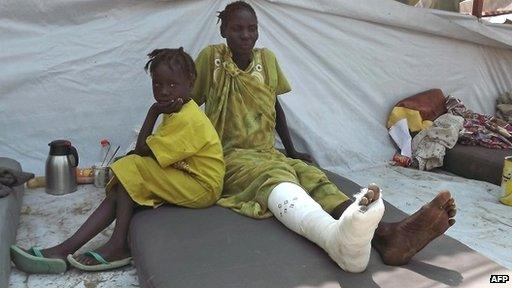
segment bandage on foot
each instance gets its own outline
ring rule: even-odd
[[[381,223],[376,231],[372,244],[380,254],[382,259],[385,264],[394,266],[407,264],[414,255],[434,239],[442,234],[455,223],[454,217],[456,213],[456,209],[455,202],[448,191],[442,191],[430,202],[425,205],[414,214],[399,222],[393,223]]]
[[[384,212],[384,206],[379,187],[374,184],[370,184],[368,188],[364,188],[355,196],[356,200],[345,210],[336,224],[336,228],[334,232],[335,236],[329,240],[326,250],[334,261],[343,269],[350,272],[361,272],[365,270],[369,260],[371,248],[371,240]]]
[[[384,207],[379,188],[375,185],[371,185],[356,195],[356,200],[344,211],[339,220],[333,218],[298,185],[291,183],[281,183],[272,190],[268,202],[269,208],[278,219],[291,230],[305,237],[323,248],[338,265],[347,272],[362,272],[368,264],[371,246],[371,240],[384,211]]]

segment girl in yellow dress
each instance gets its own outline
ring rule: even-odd
[[[287,227],[322,247],[342,269],[352,272],[362,272],[368,263],[372,241],[386,264],[399,265],[406,264],[414,254],[454,223],[455,205],[449,192],[443,192],[414,215],[396,223],[380,223],[384,208],[379,188],[373,184],[366,188],[352,201],[331,182],[321,170],[309,164],[311,157],[295,150],[288,131],[284,113],[277,96],[289,92],[291,88],[273,53],[265,48],[254,48],[258,37],[258,20],[254,10],[247,2],[237,1],[228,5],[219,14],[221,36],[226,39],[226,44],[210,45],[202,50],[196,60],[198,76],[192,93],[195,101],[199,104],[205,103],[205,111],[219,134],[223,145],[226,168],[224,190],[218,204],[253,218],[265,218],[274,216]],[[274,149],[274,128],[280,136],[286,151],[286,155]],[[316,99],[321,95],[312,95]]]
[[[221,144],[218,136],[210,121],[189,96],[196,74],[194,62],[189,55],[180,49],[158,49],[148,54],[150,58],[145,67],[150,73],[152,80],[153,94],[156,101],[149,109],[138,137],[135,150],[111,165],[115,176],[106,187],[106,198],[74,235],[60,244],[44,250],[33,247],[26,251],[14,245],[11,249],[12,258],[18,269],[31,273],[61,273],[66,271],[66,258],[72,266],[84,270],[106,270],[129,264],[131,258],[127,240],[127,234],[134,206],[155,207],[167,203],[192,208],[203,208],[215,204],[221,194],[225,169]],[[70,255],[111,224],[115,219],[116,223],[112,237],[104,246],[77,256]],[[154,124],[161,113],[163,120],[153,133]]]

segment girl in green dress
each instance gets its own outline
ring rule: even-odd
[[[396,251],[397,247],[390,245],[388,239],[400,237],[408,241],[412,234],[403,232],[404,223],[378,224],[385,210],[378,186],[371,185],[360,192],[354,203],[334,185],[327,178],[319,169],[306,163],[311,161],[311,157],[295,150],[288,131],[283,111],[276,96],[292,90],[274,55],[269,49],[254,47],[258,37],[258,25],[256,13],[250,5],[240,0],[226,6],[225,10],[219,13],[221,36],[226,39],[226,44],[210,45],[202,50],[196,60],[198,74],[192,94],[195,101],[200,105],[205,103],[205,111],[219,134],[223,146],[226,168],[223,193],[218,204],[253,218],[265,218],[273,215],[289,228],[314,242],[324,249],[342,269],[354,272],[363,271],[368,263],[372,239],[377,226],[383,234],[373,240],[387,264],[404,264],[418,250],[453,224],[454,208],[453,200],[448,192],[442,193],[432,201],[438,210],[428,209],[416,217],[421,220],[433,213],[441,215],[442,220],[434,224],[443,226],[444,230],[436,235],[429,233],[419,241],[414,241],[411,251]],[[281,137],[287,156],[274,149],[274,127]]]

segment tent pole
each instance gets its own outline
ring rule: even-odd
[[[473,0],[472,16],[473,15],[477,17],[480,18],[482,17],[483,4],[484,0]]]

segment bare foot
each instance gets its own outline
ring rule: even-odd
[[[62,249],[58,248],[58,245],[54,247],[40,250],[40,251],[45,258],[61,259],[67,262],[66,257],[68,253]],[[27,253],[31,255],[38,256],[34,254],[34,253],[31,249],[27,249],[19,248],[21,249]]]
[[[106,261],[110,262],[120,260],[127,258],[131,256],[130,251],[126,247],[122,246],[118,246],[107,243],[99,248],[93,251],[97,253],[103,257]],[[102,264],[95,259],[91,256],[84,254],[79,255],[75,256],[75,260],[85,265],[93,265]]]
[[[67,262],[66,258],[69,253],[67,250],[63,249],[58,246],[54,246],[56,247],[53,247],[41,250],[41,253],[47,258],[54,258],[61,259]]]
[[[455,202],[448,191],[442,191],[430,202],[425,205],[415,213],[400,222],[392,223],[385,223],[381,222],[375,233],[372,243],[374,248],[378,251],[382,259],[385,264],[397,266],[407,264],[412,257],[434,239],[442,234],[451,226],[455,223],[454,217],[456,213]]]

